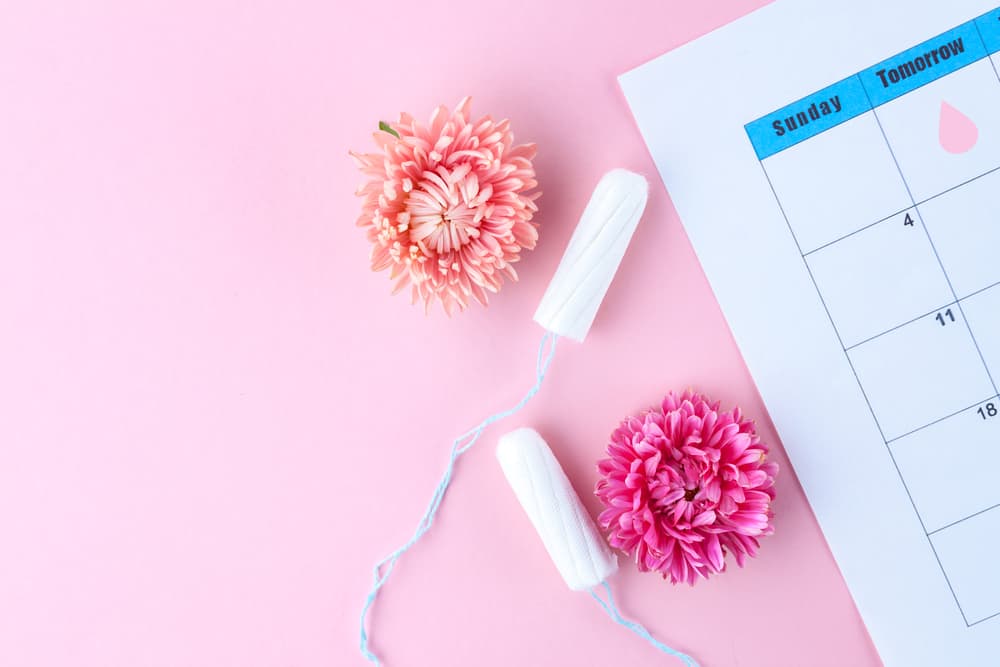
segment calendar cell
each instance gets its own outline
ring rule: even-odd
[[[889,441],[988,399],[996,393],[960,311],[955,305],[917,320],[851,349],[849,357],[885,438]]]
[[[889,144],[915,201],[919,203],[966,182],[1000,166],[997,157],[1000,153],[1000,87],[990,59],[985,58],[887,103],[875,110]]]
[[[1000,568],[996,567],[996,536],[1000,531],[1000,508],[993,508],[931,535],[931,541],[968,624],[973,624],[1000,613]]]
[[[873,114],[868,112],[769,157],[762,162],[801,250],[809,252],[907,208],[911,201]],[[846,170],[841,167],[846,163],[856,164],[859,168]]]
[[[1000,205],[1000,169],[922,204],[919,211],[957,295],[963,297],[989,286],[1000,282]]]
[[[996,471],[1000,469],[1000,401],[994,398],[892,442],[890,448],[926,530],[932,532],[1000,503],[1000,485],[996,481]]]
[[[845,347],[849,347],[927,313],[953,301],[952,292],[915,211],[911,209],[807,255],[806,259],[817,285]]]

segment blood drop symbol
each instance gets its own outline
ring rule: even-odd
[[[944,150],[953,154],[965,153],[974,147],[978,139],[978,129],[975,123],[967,116],[944,100],[941,105],[939,124],[939,142]]]

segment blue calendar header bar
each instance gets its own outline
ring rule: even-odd
[[[824,89],[790,104],[747,125],[746,129],[760,160],[781,151],[870,110],[871,106],[858,76],[852,76]]]
[[[877,107],[985,57],[987,53],[974,20],[942,34],[882,62],[859,74],[871,101],[873,107]]]
[[[976,19],[976,24],[979,30],[985,45],[987,51],[991,54],[1000,52],[1000,8],[998,8]]]
[[[1000,52],[1000,7],[977,18],[881,62],[874,66],[790,104],[746,125],[746,130],[758,158],[762,160],[886,103],[994,53]]]

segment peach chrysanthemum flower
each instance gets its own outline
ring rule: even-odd
[[[467,308],[470,298],[486,306],[488,292],[498,293],[505,275],[513,281],[518,277],[512,265],[519,260],[521,249],[533,249],[537,240],[537,225],[532,221],[539,192],[528,192],[538,186],[531,161],[536,151],[534,144],[514,145],[508,121],[494,122],[488,115],[472,123],[469,114],[470,98],[463,99],[451,114],[443,105],[434,111],[428,125],[421,124],[404,112],[394,124],[381,123],[375,138],[381,152],[362,154],[350,152],[367,180],[356,193],[364,199],[363,211],[356,224],[365,229],[372,244],[371,263],[373,271],[389,269],[395,293],[410,285],[414,304],[422,299],[427,310],[435,299],[439,299],[447,313]]]

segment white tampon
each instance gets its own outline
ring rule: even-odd
[[[451,481],[457,459],[476,443],[487,426],[519,412],[540,389],[553,357],[559,336],[583,341],[612,280],[646,204],[649,186],[643,177],[620,168],[607,173],[597,185],[533,319],[546,329],[539,347],[534,385],[514,407],[493,414],[452,442],[451,457],[431,504],[421,518],[416,535],[374,567],[374,578],[360,615],[360,645],[362,656],[376,665],[382,664],[370,648],[366,620],[371,607],[400,557],[416,544],[431,525]],[[657,640],[640,624],[624,619],[613,600],[607,578],[617,570],[617,559],[596,527],[545,441],[533,429],[523,428],[501,437],[496,454],[507,478],[567,585],[574,590],[588,590],[615,622],[643,638],[664,653],[679,657],[687,666],[698,667],[693,660]],[[594,588],[602,585],[605,598]]]
[[[535,321],[553,333],[579,341],[583,341],[596,315],[598,308],[610,285],[645,207],[648,195],[648,183],[642,176],[624,169],[614,169],[602,177],[577,225],[559,265],[534,315]]]
[[[574,590],[586,590],[598,585],[617,570],[617,559],[596,527],[547,444],[537,432],[529,428],[521,428],[502,436],[495,452],[508,482],[541,538],[548,552],[568,586]]]

